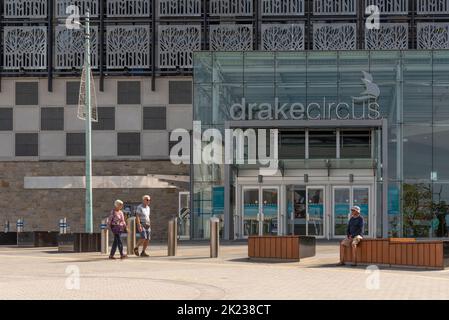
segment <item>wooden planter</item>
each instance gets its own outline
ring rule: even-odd
[[[58,252],[101,252],[101,233],[86,234],[88,233],[72,233],[70,234],[62,234],[58,235]]]
[[[443,269],[449,265],[449,242],[439,241],[416,241],[416,239],[364,239],[358,244],[357,255],[357,263],[366,264],[390,265],[431,268]],[[351,262],[352,258],[351,248],[342,246],[341,249],[344,256],[344,262]]]
[[[288,236],[250,236],[248,239],[248,256],[253,259],[261,259],[284,260],[298,261],[302,258],[310,257],[315,255],[315,247],[316,245],[314,237]]]

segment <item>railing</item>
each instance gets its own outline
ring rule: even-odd
[[[253,0],[210,0],[210,16],[249,16],[253,14]]]
[[[4,18],[45,18],[47,15],[47,0],[4,0]]]
[[[420,14],[448,14],[449,12],[449,0],[416,0],[417,2],[417,13]]]
[[[201,16],[201,0],[159,0],[159,16],[162,17],[185,16]]]
[[[270,16],[291,15],[304,15],[304,0],[262,0],[262,16]]]
[[[366,0],[365,4],[367,8],[369,5],[373,5],[378,6],[381,14],[407,14],[408,12],[408,0],[393,0],[395,1],[387,0]]]
[[[137,16],[148,16],[151,12],[151,5],[150,0],[107,0],[107,9],[106,13],[108,17],[116,17]]]
[[[313,5],[313,11],[314,15],[356,15],[356,0],[314,0]]]

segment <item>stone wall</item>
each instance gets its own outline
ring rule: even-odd
[[[77,162],[63,161],[59,162],[51,161],[23,162],[0,162],[0,227],[2,232],[4,220],[10,220],[12,230],[15,230],[15,223],[19,217],[23,217],[25,221],[25,231],[59,231],[58,220],[66,216],[72,232],[84,232],[84,213],[85,193],[84,189],[24,189],[24,176],[84,176],[84,162]],[[99,231],[101,219],[109,214],[116,199],[120,199],[125,202],[134,203],[140,202],[142,195],[149,194],[152,198],[151,208],[153,235],[153,240],[167,240],[167,221],[178,213],[178,192],[187,190],[176,188],[151,188],[149,189],[93,189],[93,197],[94,231]],[[105,162],[93,161],[93,175],[128,176],[155,174],[188,175],[189,170],[188,166],[176,166],[167,161],[109,161]]]

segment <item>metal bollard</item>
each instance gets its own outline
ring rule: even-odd
[[[16,223],[16,228],[18,233],[23,232],[24,230],[24,222],[23,218],[19,218]]]
[[[210,220],[210,257],[213,258],[217,258],[219,253],[219,219],[214,217],[213,216]]]
[[[7,233],[10,231],[10,224],[9,220],[6,220],[4,226],[4,232]]]
[[[177,217],[170,219],[168,223],[168,256],[176,256],[177,246]]]
[[[109,240],[108,236],[109,234],[107,226],[108,219],[103,219],[100,226],[101,232],[101,253],[103,254],[107,254],[109,251]]]
[[[127,238],[127,254],[129,255],[133,254],[133,249],[135,248],[136,244],[136,221],[135,217],[129,217],[127,221],[127,227],[128,231]]]

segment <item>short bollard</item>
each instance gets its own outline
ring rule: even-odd
[[[136,221],[135,217],[129,217],[127,221],[127,247],[127,254],[129,255],[133,254],[133,249],[135,248],[136,244]]]
[[[23,232],[24,230],[24,222],[23,218],[19,218],[16,223],[16,229],[18,233]]]
[[[210,257],[213,258],[217,258],[219,253],[219,219],[214,217],[210,219]]]
[[[103,254],[107,254],[109,251],[109,238],[108,236],[109,234],[107,226],[107,219],[103,219],[100,226],[101,232],[101,253]]]
[[[169,220],[168,225],[168,256],[176,256],[177,246],[177,218],[173,218]]]
[[[4,233],[9,233],[10,229],[10,224],[9,220],[6,220],[4,226]]]

